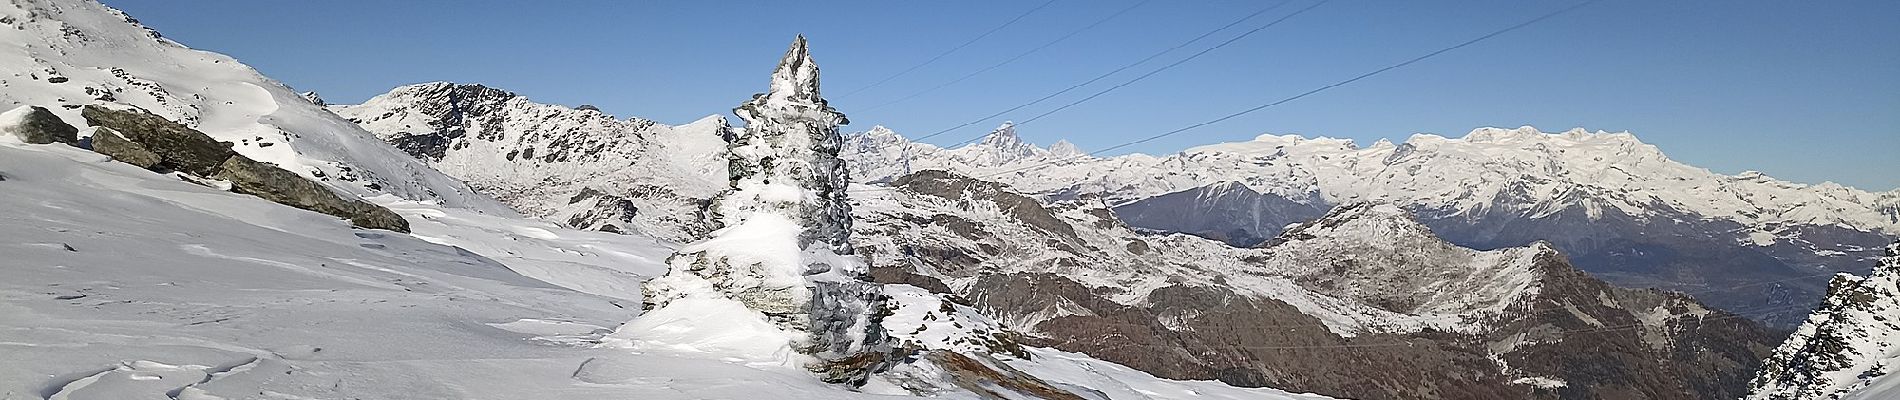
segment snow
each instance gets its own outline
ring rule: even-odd
[[[850,136],[846,147],[856,180],[874,183],[925,169],[944,169],[1003,183],[1020,192],[1036,194],[1103,194],[1112,204],[1224,182],[1240,182],[1259,192],[1294,199],[1318,199],[1329,204],[1384,200],[1461,216],[1511,210],[1531,217],[1578,206],[1598,218],[1609,208],[1640,218],[1679,212],[1711,219],[1729,220],[1752,227],[1798,224],[1839,226],[1859,230],[1900,234],[1900,217],[1891,194],[1874,193],[1830,183],[1806,185],[1776,180],[1752,171],[1731,177],[1677,162],[1627,132],[1586,131],[1581,128],[1549,134],[1528,126],[1516,128],[1477,128],[1460,139],[1420,133],[1399,144],[1361,147],[1346,139],[1264,134],[1250,141],[1205,145],[1162,156],[1134,154],[1102,158],[1080,158],[1056,162],[1040,157],[984,157],[997,149],[992,140],[948,150],[911,142],[886,127]],[[1759,244],[1769,238],[1750,237]]]
[[[358,105],[336,105],[328,108],[385,138],[436,133],[438,129],[468,131],[428,164],[450,175],[472,183],[530,216],[564,222],[563,205],[587,187],[635,201],[638,211],[632,222],[616,224],[628,230],[677,242],[690,241],[705,233],[696,216],[701,202],[719,192],[726,177],[725,143],[721,136],[728,128],[724,117],[710,116],[682,125],[670,126],[639,118],[620,119],[600,112],[532,102],[528,97],[480,86],[436,82],[398,87]],[[655,191],[648,188],[661,188],[667,193],[650,196],[627,196],[628,192]],[[456,116],[459,120],[446,120],[432,113]],[[456,111],[443,111],[437,107],[455,107]],[[536,155],[516,157],[529,151]]]
[[[1869,276],[1861,277],[1841,273],[1831,283],[1828,296],[1800,327],[1770,355],[1760,373],[1751,383],[1750,399],[1800,399],[1851,398],[1884,399],[1900,392],[1900,325],[1893,317],[1900,314],[1900,241],[1888,246],[1882,259]]]
[[[685,298],[670,301],[667,307],[659,308],[621,327],[605,339],[604,346],[641,350],[661,350],[743,361],[750,363],[795,367],[795,359],[802,357],[792,351],[791,345],[800,339],[795,334],[782,330],[766,321],[763,315],[734,300],[722,298]]]
[[[236,151],[252,159],[273,164],[351,194],[368,197],[383,194],[506,215],[512,211],[462,184],[401,154],[356,125],[318,107],[286,87],[227,56],[190,49],[159,36],[118,11],[91,1],[22,0],[0,4],[0,20],[8,21],[0,33],[0,90],[0,107],[36,105],[48,108],[70,125],[87,128],[78,106],[90,104],[108,104],[120,108],[136,107],[198,129],[219,140],[232,142]]]
[[[30,106],[22,105],[0,114],[0,142],[15,143],[22,142],[16,133],[18,128],[25,123],[27,117],[32,111]]]
[[[169,391],[179,398],[387,398],[513,399],[558,397],[576,399],[672,398],[683,397],[851,399],[866,396],[820,383],[801,369],[729,362],[668,352],[639,353],[595,345],[607,331],[636,315],[638,303],[584,293],[516,273],[525,264],[575,261],[636,275],[660,270],[660,264],[638,261],[652,239],[613,235],[637,244],[616,249],[594,233],[565,230],[541,222],[498,217],[416,203],[394,202],[424,235],[469,246],[466,250],[387,231],[356,230],[336,218],[183,182],[68,146],[0,144],[0,191],[0,252],[8,279],[0,280],[0,360],[0,398],[120,399],[162,397]],[[513,228],[536,229],[575,241],[536,239]]]
[[[1095,359],[1082,354],[1042,348],[1029,348],[1030,360],[1007,361],[1011,366],[1086,397],[1092,392],[1110,399],[1237,399],[1278,400],[1319,400],[1332,398],[1313,394],[1296,394],[1269,388],[1238,388],[1215,381],[1185,381],[1158,379],[1146,373],[1116,364]]]

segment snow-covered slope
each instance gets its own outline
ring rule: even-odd
[[[1823,399],[1890,399],[1900,395],[1900,341],[1900,241],[1886,247],[1886,256],[1869,276],[1861,277],[1845,274],[1836,277],[1830,287],[1827,297],[1809,319],[1770,356],[1752,385],[1751,399],[1800,400]]]
[[[361,128],[329,112],[282,85],[227,56],[190,49],[166,39],[125,14],[92,1],[40,0],[11,0],[0,4],[0,81],[0,109],[31,104],[50,108],[68,123],[80,124],[79,107],[88,104],[115,104],[136,107],[198,129],[222,141],[232,142],[236,151],[252,159],[270,163],[348,193],[366,197],[387,193],[405,198],[498,213],[512,213],[507,208],[391,148]]]
[[[558,397],[572,399],[669,398],[685,393],[714,398],[851,398],[863,395],[820,384],[803,370],[731,364],[688,353],[635,353],[593,346],[602,334],[638,313],[638,282],[663,270],[657,258],[672,251],[645,238],[564,230],[542,222],[501,217],[389,197],[379,199],[416,221],[416,237],[382,231],[355,230],[333,217],[188,183],[65,145],[0,144],[0,255],[0,272],[0,393],[4,399],[269,398],[509,399]]]
[[[1900,208],[1894,207],[1893,193],[1873,193],[1833,184],[1805,185],[1779,181],[1754,172],[1728,176],[1676,162],[1628,133],[1570,131],[1548,134],[1526,127],[1514,129],[1481,128],[1459,139],[1421,134],[1399,144],[1382,141],[1362,148],[1349,140],[1266,135],[1247,142],[1213,144],[1162,156],[980,158],[968,155],[994,153],[991,145],[978,144],[950,150],[911,142],[885,128],[850,136],[846,149],[858,180],[877,183],[920,169],[944,169],[1007,184],[1014,190],[1056,200],[1087,194],[1101,196],[1139,227],[1198,234],[1240,245],[1277,234],[1280,228],[1338,204],[1375,200],[1401,205],[1455,244],[1479,248],[1519,246],[1546,239],[1573,257],[1581,267],[1621,285],[1670,288],[1699,294],[1724,308],[1741,310],[1813,301],[1828,271],[1862,271],[1870,265],[1880,246],[1900,234]],[[1799,312],[1754,316],[1791,325],[1799,321]]]
[[[709,231],[700,211],[722,185],[705,185],[726,179],[723,136],[729,129],[723,117],[711,116],[681,126],[669,126],[638,118],[619,119],[596,110],[535,103],[521,95],[479,85],[438,82],[399,87],[359,105],[333,105],[329,109],[354,121],[419,159],[530,215],[558,222],[574,228],[637,232],[674,241],[689,241]]]

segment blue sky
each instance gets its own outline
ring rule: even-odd
[[[805,33],[823,70],[826,96],[853,120],[853,131],[883,124],[915,138],[1041,97],[1199,35],[1276,1],[1060,0],[930,65],[876,87],[842,97],[951,48],[1042,3],[1029,1],[839,1],[815,2],[721,1],[547,2],[349,1],[304,2],[107,0],[173,39],[194,47],[229,54],[300,90],[317,90],[333,103],[357,102],[401,84],[442,80],[490,84],[548,103],[595,105],[610,113],[680,123],[728,110],[764,88],[772,66],[794,34]],[[1261,133],[1346,137],[1365,143],[1425,132],[1457,137],[1475,127],[1533,125],[1550,132],[1576,127],[1631,132],[1681,161],[1728,174],[1751,169],[1798,182],[1834,181],[1875,191],[1900,188],[1900,18],[1900,2],[1863,0],[1695,2],[1608,0],[1441,56],[1269,109],[1119,151],[1163,154],[1206,143],[1246,140]],[[1090,151],[1164,132],[1306,91],[1454,44],[1567,5],[1573,0],[1420,2],[1341,0],[1331,2],[1175,68],[1019,128],[1025,139],[1044,144],[1065,138]],[[1257,19],[1062,97],[928,140],[949,145],[979,136],[1004,119],[1024,119],[1182,57],[1312,3],[1296,0]],[[1101,20],[1130,5],[1136,8],[1009,64],[909,100],[885,104],[982,69]]]

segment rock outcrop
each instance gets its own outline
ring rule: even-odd
[[[827,382],[863,384],[872,372],[888,367],[890,347],[879,320],[888,312],[879,286],[863,280],[868,267],[852,253],[850,207],[846,197],[847,178],[844,164],[837,156],[841,140],[837,127],[848,122],[844,115],[831,108],[819,93],[819,74],[802,36],[794,42],[773,73],[770,89],[733,110],[748,125],[729,141],[729,189],[716,195],[709,211],[716,229],[707,240],[685,247],[669,259],[670,273],[647,283],[648,307],[662,311],[674,302],[691,298],[730,299],[763,314],[772,324],[799,337],[791,347],[816,359],[805,365]]]
[[[1900,241],[1888,246],[1880,263],[1868,277],[1838,274],[1831,283],[1826,297],[1805,323],[1768,358],[1751,384],[1753,390],[1747,398],[1761,400],[1808,400],[1858,398],[1877,399],[1900,395],[1900,383],[1893,373],[1900,372]]]
[[[322,185],[272,165],[252,160],[242,156],[232,156],[223,163],[218,174],[211,177],[231,182],[233,192],[252,195],[281,204],[345,218],[358,227],[390,230],[400,232],[409,232],[408,222],[399,215],[384,207],[361,200],[343,198]]]
[[[141,111],[117,110],[96,106],[86,106],[81,113],[89,125],[108,128],[160,157],[160,162],[148,168],[180,171],[203,177],[217,176],[226,160],[238,154],[231,149],[232,143],[218,141],[203,133],[156,115]]]
[[[0,128],[17,136],[24,142],[32,144],[45,144],[56,143],[77,144],[77,128],[65,123],[48,109],[37,106],[28,106],[8,112],[3,115],[10,118],[0,119],[0,123],[4,123],[8,126],[0,126]],[[4,121],[4,119],[14,119],[11,121]]]
[[[177,171],[201,177],[229,181],[234,192],[252,195],[281,204],[344,218],[359,227],[409,232],[409,226],[401,216],[384,207],[339,194],[325,186],[273,165],[253,160],[232,150],[230,143],[218,141],[194,129],[143,111],[117,110],[96,106],[86,106],[81,114],[94,127],[93,150],[129,164],[160,172]]]
[[[154,169],[164,161],[162,157],[141,145],[126,138],[113,128],[103,127],[95,127],[91,140],[92,150],[111,157],[115,160],[147,169]]]

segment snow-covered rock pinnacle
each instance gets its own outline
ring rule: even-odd
[[[1797,400],[1858,398],[1887,399],[1900,394],[1900,380],[1891,375],[1900,370],[1900,241],[1886,247],[1885,255],[1869,276],[1863,278],[1847,274],[1837,275],[1830,285],[1827,297],[1803,325],[1768,357],[1751,386],[1753,390],[1748,399]]]
[[[681,248],[669,261],[670,273],[647,283],[647,300],[653,311],[643,318],[688,318],[711,305],[739,303],[784,333],[786,347],[818,359],[805,365],[827,381],[862,384],[871,371],[882,368],[888,348],[879,318],[887,312],[879,287],[860,279],[866,273],[866,263],[853,255],[849,240],[851,219],[845,191],[848,181],[844,163],[837,158],[841,141],[837,126],[847,123],[845,116],[828,106],[818,91],[818,72],[802,36],[795,40],[774,72],[770,90],[737,107],[733,112],[748,124],[728,142],[730,188],[714,197],[710,212],[717,230],[706,240]]]

